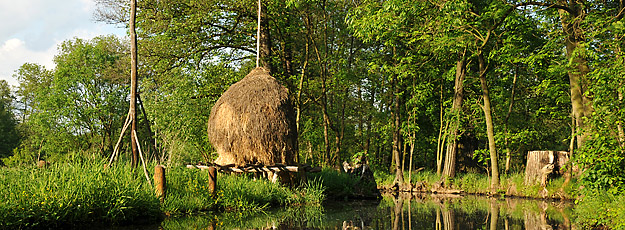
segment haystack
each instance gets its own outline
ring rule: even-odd
[[[277,82],[264,68],[256,68],[244,78],[231,86],[218,100],[211,110],[208,125],[208,137],[220,156],[214,162],[221,165],[232,164],[239,166],[251,164],[273,165],[277,163],[290,165],[295,163],[295,157],[298,151],[297,140],[297,134],[294,110],[288,96],[288,90]]]

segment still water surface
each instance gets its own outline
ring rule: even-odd
[[[499,199],[471,196],[457,197],[441,196],[426,194],[398,196],[384,196],[381,201],[360,201],[342,202],[332,201],[322,207],[298,207],[272,210],[267,212],[251,216],[241,216],[233,213],[216,216],[206,215],[166,219],[161,223],[153,225],[117,227],[108,229],[139,229],[143,230],[152,229],[353,229],[416,230],[426,229],[445,230],[484,229],[501,229],[510,230],[523,229],[534,230],[543,229],[564,230],[575,229],[570,220],[572,204],[567,202],[555,202],[538,200],[516,199]]]

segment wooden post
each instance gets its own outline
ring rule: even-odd
[[[154,177],[156,194],[160,199],[161,203],[165,201],[164,200],[166,195],[166,182],[165,171],[165,167],[161,165],[156,165],[154,171]]]
[[[217,169],[214,167],[212,166],[208,168],[209,178],[209,188],[211,195],[215,195],[216,191],[217,177]]]

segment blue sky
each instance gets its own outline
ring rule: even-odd
[[[119,36],[125,36],[125,29],[118,26],[95,21],[93,16],[96,6],[93,0],[0,0],[0,47],[0,80],[7,80],[10,85],[17,86],[18,82],[12,75],[23,64],[29,62],[43,65],[48,69],[54,69],[53,57],[57,52],[57,46],[62,42],[74,38],[89,39],[101,35],[115,34]]]

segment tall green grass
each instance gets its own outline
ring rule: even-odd
[[[167,178],[168,194],[163,206],[164,213],[175,215],[206,211],[258,212],[269,207],[274,207],[298,205],[304,204],[311,205],[317,205],[321,203],[325,197],[322,192],[322,188],[314,181],[309,182],[306,186],[291,188],[263,179],[255,180],[245,175],[235,175],[219,174],[217,181],[217,192],[212,196],[208,188],[208,172],[204,171],[181,168],[172,168],[167,170]]]
[[[152,190],[143,180],[137,179],[128,166],[119,166],[105,171],[101,165],[94,164],[86,165],[79,163],[69,163],[42,169],[34,168],[6,168],[0,169],[0,220],[0,228],[35,227],[58,227],[91,223],[120,223],[139,220],[152,221],[158,218],[160,213],[158,200],[153,194]]]
[[[245,176],[219,174],[217,183],[218,187],[215,196],[208,189],[208,173],[199,170],[171,167],[166,170],[167,184],[167,197],[162,205],[156,196],[153,187],[149,185],[140,169],[133,171],[128,165],[118,164],[104,170],[104,162],[88,163],[82,162],[61,163],[42,169],[32,167],[20,168],[0,168],[0,229],[41,227],[54,228],[95,223],[115,224],[131,222],[153,222],[165,215],[182,215],[201,212],[220,211],[243,213],[252,213],[265,210],[270,207],[301,205],[319,205],[325,197],[321,183],[313,180],[305,186],[290,188],[262,180],[254,180]]]

